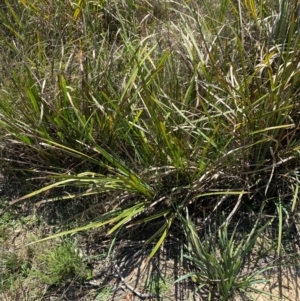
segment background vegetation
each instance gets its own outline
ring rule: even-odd
[[[79,220],[51,237],[101,227],[115,238],[140,228],[140,224],[146,224],[141,238],[154,245],[149,257],[154,255],[174,228],[181,233],[182,239],[190,244],[187,257],[199,267],[198,278],[211,268],[204,265],[212,261],[201,257],[205,248],[210,252],[206,239],[199,239],[198,225],[215,238],[215,244],[234,245],[235,237],[227,233],[229,223],[240,224],[250,223],[251,239],[244,240],[245,247],[234,254],[223,245],[224,251],[232,255],[223,257],[224,263],[237,257],[242,261],[253,246],[258,235],[264,230],[276,227],[277,233],[273,239],[277,255],[281,255],[285,221],[294,228],[298,217],[298,208],[300,132],[299,19],[300,10],[299,1],[224,0],[220,1],[136,1],[132,0],[94,1],[4,1],[0,6],[1,61],[0,120],[1,172],[8,183],[21,182],[22,189],[15,198],[2,206],[3,211],[19,208],[23,202],[54,203],[63,200],[68,204],[69,199],[86,213],[88,207],[97,208],[97,218],[89,216],[83,221]],[[237,290],[244,291],[253,285],[251,281],[243,278],[243,282],[233,281],[230,285],[220,286],[217,281],[204,281],[205,285],[218,287],[217,292],[225,301]],[[243,264],[231,273],[237,280]],[[219,277],[227,269],[220,268],[214,276]],[[152,225],[152,233],[146,225]],[[218,258],[218,251],[212,257]]]

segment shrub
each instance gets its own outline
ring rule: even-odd
[[[73,186],[71,193],[48,198],[48,202],[80,196],[101,195],[107,212],[100,217],[98,221],[57,235],[108,225],[110,235],[126,225],[137,225],[159,219],[161,227],[146,242],[157,241],[150,256],[156,252],[182,210],[193,203],[204,216],[207,203],[213,209],[225,196],[233,214],[242,202],[252,209],[267,201],[277,203],[287,197],[293,198],[292,211],[298,199],[299,115],[299,30],[298,1],[282,1],[279,6],[271,1],[230,1],[194,3],[183,1],[153,5],[145,1],[80,1],[75,5],[53,1],[5,2],[0,15],[5,28],[1,34],[8,38],[0,45],[9,49],[5,57],[6,65],[12,72],[0,94],[0,121],[2,160],[7,172],[17,169],[43,179],[45,186],[19,199],[12,201],[12,205],[43,192]]]

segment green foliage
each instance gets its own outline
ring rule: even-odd
[[[1,278],[0,285],[0,293],[5,292],[10,290],[14,290],[16,281],[21,278],[25,279],[29,274],[31,267],[30,259],[24,253],[20,253],[4,250],[6,249],[1,249],[0,252],[1,256],[0,267]]]
[[[85,264],[78,251],[75,244],[67,239],[60,244],[54,247],[44,249],[44,251],[40,250],[36,255],[34,259],[34,263],[31,270],[30,269],[29,278],[34,279],[43,283],[50,285],[56,285],[64,283],[66,281],[74,278],[78,281],[82,281],[87,279],[88,275],[88,271]]]
[[[97,295],[95,299],[97,301],[104,301],[108,300],[108,299],[113,293],[113,288],[111,287],[104,287]]]
[[[153,273],[153,274],[148,276],[144,284],[144,288],[148,291],[149,291],[151,295],[154,295],[161,296],[162,300],[164,300],[164,295],[165,297],[173,284],[174,280],[170,277],[162,277],[162,275],[160,275]]]
[[[268,293],[255,288],[253,284],[267,282],[267,279],[263,278],[262,274],[266,271],[275,267],[270,265],[266,267],[250,272],[245,273],[243,270],[245,260],[247,260],[253,251],[257,239],[270,224],[271,221],[267,222],[262,228],[257,228],[261,217],[259,217],[250,233],[244,233],[242,238],[238,238],[237,231],[238,223],[234,228],[231,234],[228,233],[228,224],[218,230],[217,236],[213,233],[207,233],[201,240],[196,230],[194,225],[187,214],[186,218],[182,220],[189,243],[189,254],[185,256],[194,266],[197,270],[179,278],[176,282],[180,281],[190,276],[194,282],[198,283],[201,288],[204,287],[208,288],[212,296],[218,296],[219,300],[228,300],[234,293],[239,292],[246,293],[251,290],[260,293],[268,295]]]

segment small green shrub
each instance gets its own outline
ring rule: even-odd
[[[112,287],[104,287],[104,288],[100,290],[100,291],[95,298],[95,301],[104,301],[108,300],[110,296],[114,293],[114,288]]]
[[[2,249],[2,253],[0,250],[1,259],[0,264],[0,272],[1,276],[0,285],[0,292],[4,292],[10,290],[14,290],[15,286],[17,280],[21,279],[25,280],[28,276],[31,268],[31,262],[29,258],[23,253],[12,252],[8,252]]]
[[[33,265],[31,270],[29,274],[29,278],[33,278],[46,284],[51,285],[55,285],[63,283],[74,278],[79,281],[85,280],[88,276],[88,272],[85,264],[80,256],[75,244],[69,240],[67,240],[56,246],[52,247],[41,247],[35,255]]]
[[[271,265],[245,273],[243,270],[245,261],[249,258],[254,249],[257,240],[259,236],[263,235],[264,231],[271,223],[273,219],[266,222],[264,226],[258,227],[261,220],[261,215],[257,220],[250,233],[244,233],[238,236],[237,228],[238,222],[229,234],[229,225],[226,224],[218,229],[217,233],[209,232],[200,238],[197,232],[194,224],[187,213],[186,217],[182,222],[185,229],[189,246],[188,254],[183,256],[193,264],[195,271],[181,277],[174,282],[178,282],[189,277],[202,288],[203,287],[210,291],[211,295],[222,301],[226,301],[236,293],[248,294],[247,292],[252,291],[268,295],[269,294],[255,288],[255,284],[269,281],[261,275],[267,270],[275,268],[275,265]]]
[[[154,273],[153,275],[149,275],[144,283],[144,289],[152,295],[162,296],[162,297],[166,295],[172,286],[174,281],[170,276],[164,277],[162,275]]]

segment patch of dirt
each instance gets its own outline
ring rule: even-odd
[[[296,301],[300,300],[300,272],[299,268],[282,268],[274,272],[269,278],[269,283],[266,285],[257,285],[257,289],[258,288],[273,295],[274,297],[263,296],[262,294],[258,295],[256,300],[261,301],[274,300],[278,300],[278,296],[282,300]]]
[[[90,263],[93,269],[93,279],[83,284],[76,283],[76,280],[61,287],[48,287],[44,296],[41,300],[46,301],[102,301],[132,301],[143,300],[184,301],[188,300],[195,301],[207,301],[209,291],[195,293],[197,289],[195,284],[190,279],[177,283],[173,282],[181,276],[185,275],[188,271],[179,260],[181,251],[179,244],[172,242],[167,243],[152,260],[148,260],[148,256],[151,249],[147,248],[143,248],[140,242],[129,241],[123,242],[116,248],[113,259],[108,260],[104,255],[108,252],[99,245],[94,245],[89,251],[88,257],[92,258]],[[253,300],[260,301],[279,300],[300,301],[300,269],[296,267],[282,267],[275,270],[270,270],[262,276],[268,279],[267,283],[256,284],[256,288],[271,295],[249,293],[248,297],[244,296],[235,296],[230,300],[237,301],[244,301]],[[16,229],[15,237],[13,239],[13,243],[18,245],[23,244],[26,240],[25,236],[20,235],[20,229]],[[22,301],[18,297],[7,293],[5,300],[15,300]],[[20,293],[19,296],[25,295]],[[6,298],[11,295],[10,299]],[[8,251],[12,252],[12,248]]]
[[[89,281],[90,289],[84,297],[77,298],[71,297],[84,291],[84,286],[76,286],[64,288],[64,294],[57,295],[57,298],[47,299],[42,299],[49,301],[67,300],[98,301],[137,301],[141,300],[160,301],[208,301],[210,293],[213,293],[213,289],[209,289],[197,291],[197,285],[189,279],[174,284],[174,281],[189,271],[180,261],[180,248],[179,244],[172,242],[167,243],[152,260],[147,260],[151,249],[147,248],[143,248],[141,242],[127,241],[123,242],[116,249],[114,259],[108,260],[104,257],[93,262],[93,271],[94,279]],[[255,288],[265,293],[256,293],[250,292],[246,295],[236,295],[229,300],[232,301],[246,301],[253,300],[260,301],[279,300],[300,301],[300,269],[296,267],[283,267],[269,270],[262,274],[262,278],[266,278],[267,282],[256,284]],[[258,263],[249,262],[250,270],[261,267],[266,265],[265,259]],[[218,297],[210,300],[219,301]],[[69,295],[71,291],[74,295]],[[267,260],[272,261],[269,257]],[[69,290],[69,294],[65,293]]]
[[[263,275],[268,281],[264,283],[257,284],[253,287],[263,292],[261,293],[249,293],[249,298],[243,298],[239,296],[234,299],[234,301],[244,301],[248,300],[263,301],[277,300],[296,301],[300,301],[300,271],[299,267],[288,268],[286,267],[280,267],[267,274]]]
[[[173,282],[190,271],[190,266],[180,260],[182,256],[182,246],[179,241],[170,237],[156,255],[149,261],[148,256],[153,246],[144,247],[144,237],[136,235],[119,241],[111,256],[107,257],[110,241],[106,239],[100,229],[86,233],[81,233],[78,237],[79,247],[83,257],[92,270],[92,278],[81,284],[75,279],[68,283],[57,287],[42,286],[36,289],[41,290],[43,297],[37,299],[43,301],[136,301],[140,300],[177,301],[207,301],[214,289],[197,290],[197,285],[189,278],[175,284]],[[300,301],[300,268],[296,266],[287,268],[286,260],[277,268],[266,271],[263,275],[269,282],[256,284],[255,288],[270,295],[259,293],[250,293],[246,296],[238,295],[234,296],[230,301],[244,301],[253,300],[260,301],[279,300]],[[16,252],[22,252],[22,247],[29,243],[35,233],[52,233],[56,231],[55,227],[41,225],[36,223],[33,218],[30,226],[22,225],[10,228],[4,233],[7,238],[0,248],[0,263],[4,262],[6,254]],[[10,301],[37,300],[30,291],[30,287],[34,286],[34,283],[24,283],[20,282],[19,287],[15,292],[0,292],[0,300]],[[252,255],[245,263],[244,272],[249,272],[273,264],[275,249],[273,255],[261,257],[260,246],[253,251]],[[297,259],[300,253],[297,241],[292,252]],[[263,244],[268,239],[264,238],[257,241],[258,245]],[[29,253],[22,255],[30,257]],[[213,301],[220,301],[216,297]],[[294,258],[292,262],[298,262]],[[286,254],[285,259],[290,256]]]
[[[114,265],[115,272],[118,279],[116,290],[108,301],[121,300],[128,300],[133,301],[147,298],[147,300],[168,300],[173,301],[178,300],[201,300],[196,295],[192,297],[192,292],[196,289],[195,285],[189,280],[184,281],[174,284],[174,281],[187,272],[179,260],[180,249],[174,245],[165,245],[159,252],[159,253],[150,260],[148,260],[150,249],[146,250],[141,249],[123,248],[122,253],[117,259]]]

